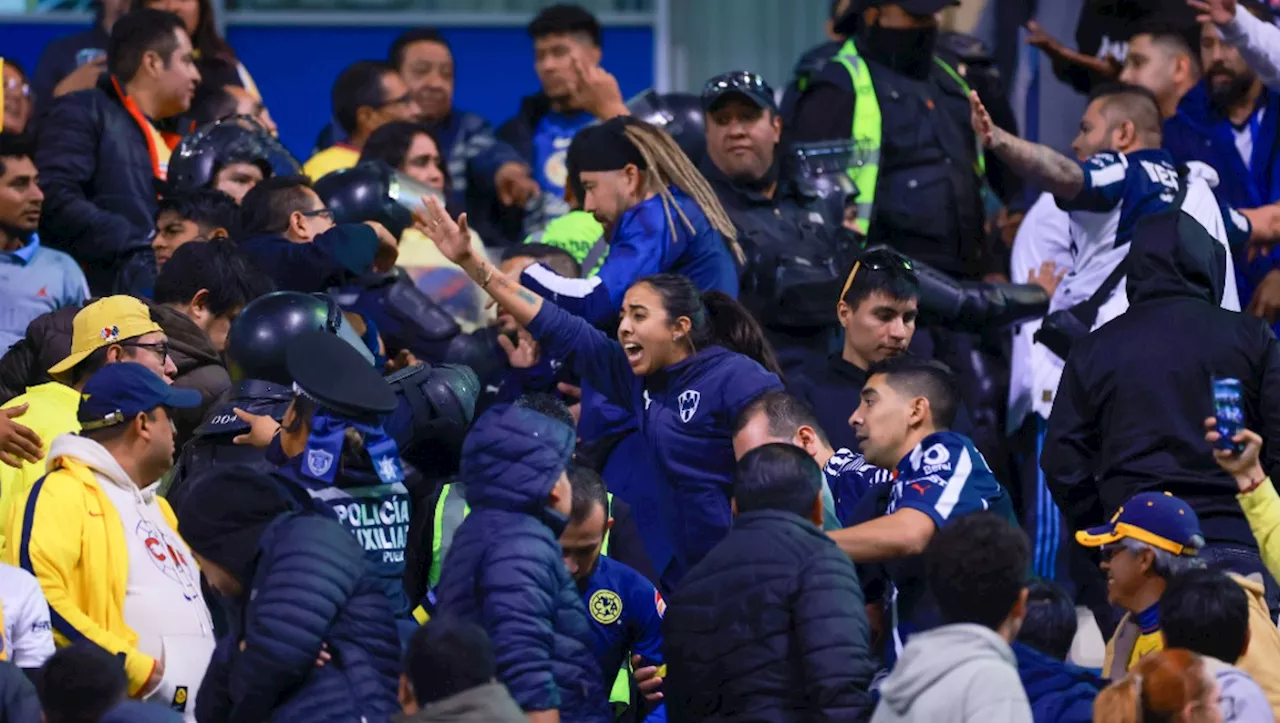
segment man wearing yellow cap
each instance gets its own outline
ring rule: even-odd
[[[79,432],[80,428],[76,415],[80,400],[79,393],[92,375],[108,364],[125,361],[142,364],[171,384],[177,370],[168,353],[168,340],[160,326],[152,320],[148,309],[141,301],[129,296],[120,295],[102,298],[84,307],[74,316],[71,354],[47,371],[56,381],[29,387],[25,393],[4,404],[3,409],[29,404],[29,408],[22,418],[22,423],[38,434],[42,442],[41,458],[34,462],[25,462],[19,469],[0,464],[0,550],[4,549],[12,535],[9,530],[13,501],[23,496],[45,472],[45,458],[54,439],[62,434]]]

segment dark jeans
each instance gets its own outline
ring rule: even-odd
[[[1219,543],[1209,543],[1199,556],[1209,568],[1226,572],[1230,572],[1245,576],[1260,574],[1265,586],[1265,598],[1273,619],[1280,610],[1280,588],[1274,578],[1266,569],[1257,550],[1251,549],[1238,545]]]

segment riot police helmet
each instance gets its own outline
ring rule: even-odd
[[[649,89],[632,98],[626,104],[632,116],[664,130],[672,137],[693,163],[697,165],[705,153],[705,119],[701,101],[698,95],[687,93],[671,93],[661,94]]]
[[[394,236],[399,237],[413,222],[413,210],[422,208],[422,197],[435,196],[445,203],[439,192],[397,171],[382,161],[368,160],[347,169],[342,169],[325,175],[313,184],[313,188],[334,216],[334,221],[339,224],[372,221],[380,223]]]
[[[343,338],[360,352],[372,366],[372,353],[347,322],[337,302],[329,295],[282,291],[265,295],[249,303],[233,323],[229,332],[226,352],[230,376],[235,381],[255,379],[291,386],[294,382],[285,363],[287,348],[304,334],[314,331],[325,331]]]
[[[232,163],[248,163],[257,166],[265,179],[277,175],[292,175],[300,172],[301,165],[269,132],[249,116],[235,116],[206,124],[184,137],[172,154],[168,171],[168,184],[175,190],[190,190],[211,187],[219,170]]]

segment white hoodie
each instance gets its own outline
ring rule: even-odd
[[[122,521],[128,554],[128,575],[124,605],[124,620],[138,635],[138,650],[164,662],[164,675],[161,684],[146,700],[182,711],[186,720],[194,721],[195,698],[216,644],[210,614],[201,592],[199,571],[187,545],[168,523],[156,499],[157,482],[140,490],[110,453],[98,443],[71,433],[55,438],[47,458],[66,456],[79,460],[92,470],[95,480],[114,505]]]

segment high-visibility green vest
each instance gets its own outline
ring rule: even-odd
[[[850,38],[842,47],[834,59],[846,68],[851,78],[855,99],[851,135],[855,150],[846,173],[858,191],[856,202],[858,217],[855,225],[864,236],[868,233],[873,210],[879,169],[882,140],[882,117],[879,103],[868,67],[859,54],[855,42]],[[935,55],[933,58],[936,64],[955,80],[967,98],[971,88],[955,69]],[[977,150],[975,172],[980,176],[985,176],[985,161],[981,144],[975,139]]]
[[[604,229],[591,213],[580,211],[573,211],[549,222],[544,229],[526,237],[523,243],[542,243],[562,249],[574,258],[582,267],[583,278],[590,278],[597,274],[607,257],[609,248],[608,241],[604,236]]]
[[[470,512],[469,505],[465,502],[464,495],[455,489],[457,483],[444,485],[437,501],[433,521],[433,535],[431,564],[428,575],[428,584],[430,588],[435,588],[438,582],[443,561],[452,543],[453,536],[461,522]],[[603,540],[601,554],[608,556],[610,533],[607,531]],[[607,498],[608,506],[606,517],[611,515],[613,495],[608,492]]]

